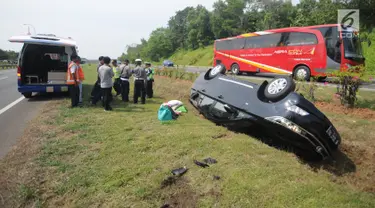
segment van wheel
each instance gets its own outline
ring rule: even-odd
[[[233,64],[231,67],[231,69],[232,73],[236,75],[240,75],[241,74],[239,65],[237,64]]]
[[[226,70],[224,65],[223,64],[219,64],[217,65],[213,68],[211,68],[206,72],[205,76],[204,76],[206,80],[208,80],[212,79],[220,74],[225,74]]]
[[[294,78],[297,80],[309,81],[310,80],[311,72],[310,74],[310,69],[308,67],[304,66],[298,66],[294,71]]]
[[[32,92],[28,92],[26,93],[22,93],[22,95],[26,98],[31,98],[32,96]]]
[[[265,97],[271,101],[274,102],[282,99],[288,95],[289,93],[294,91],[296,86],[295,87],[295,83],[292,78],[288,77],[281,77],[273,80],[266,86],[265,91]]]

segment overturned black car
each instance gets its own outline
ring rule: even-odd
[[[339,134],[328,118],[311,103],[302,96],[294,92],[295,88],[295,83],[291,77],[279,77],[274,79],[270,82],[265,81],[260,85],[228,76],[225,75],[226,70],[224,66],[219,64],[215,67],[200,75],[192,86],[190,98],[191,104],[196,108],[208,119],[218,124],[233,128],[251,128],[262,129],[272,137],[289,145],[310,160],[321,160],[332,158],[332,154],[338,147],[341,142],[341,138]]]

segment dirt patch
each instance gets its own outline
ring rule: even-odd
[[[375,111],[365,108],[346,108],[340,105],[341,104],[322,102],[314,102],[315,106],[321,110],[326,111],[328,111],[334,113],[349,115],[352,115],[356,117],[364,119],[368,119],[375,120]]]
[[[349,174],[344,174],[342,178],[337,181],[343,183],[347,183],[353,185],[357,187],[362,191],[371,192],[375,193],[375,145],[366,146],[354,143],[355,142],[347,142],[342,144],[340,148],[342,152],[343,152],[352,160],[355,165],[355,172],[347,173]]]
[[[177,208],[183,208],[187,207],[192,208],[197,207],[197,201],[199,197],[193,190],[188,183],[188,181],[186,178],[182,177],[175,181],[172,185],[168,186],[168,188],[164,189],[166,193],[165,201],[162,207]]]

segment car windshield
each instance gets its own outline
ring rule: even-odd
[[[354,33],[350,32],[344,32],[342,33],[344,49],[345,58],[350,58],[348,59],[355,58],[363,58],[363,53],[360,39],[358,35],[354,35]]]

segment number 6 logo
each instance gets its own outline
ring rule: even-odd
[[[338,19],[337,23],[340,24],[339,31],[350,29],[357,30],[359,29],[359,10],[357,9],[344,9],[342,10],[338,10]]]
[[[341,21],[341,25],[342,29],[347,29],[347,28],[352,26],[354,22],[354,19],[351,17],[350,16],[355,13],[356,13],[356,11],[352,11],[350,12],[346,15],[345,15]],[[348,21],[350,21],[350,23],[348,24],[344,24]],[[347,25],[349,26],[344,26]]]

